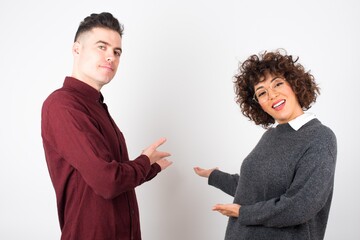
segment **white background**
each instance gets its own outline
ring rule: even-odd
[[[71,48],[75,32],[81,20],[91,13],[110,11],[124,24],[123,53],[117,76],[102,91],[113,117],[125,135],[131,158],[135,158],[142,149],[160,137],[167,137],[168,141],[161,149],[171,152],[174,164],[152,181],[137,188],[141,219],[143,240],[168,240],[223,239],[227,218],[210,210],[215,203],[232,203],[231,197],[208,185],[206,180],[195,175],[192,168],[198,166],[207,168],[216,167],[231,173],[238,173],[242,160],[254,147],[264,130],[246,119],[234,101],[233,76],[237,71],[238,63],[251,55],[266,50],[285,48],[289,54],[300,57],[300,62],[314,75],[322,90],[317,102],[310,111],[317,114],[318,118],[336,133],[338,141],[338,158],[333,202],[326,235],[327,240],[348,240],[360,239],[360,179],[359,126],[360,72],[360,1],[353,0],[292,1],[288,0],[258,1],[161,0],[97,1],[20,1],[15,0],[0,2],[0,63],[1,85],[0,154],[0,239],[59,239],[60,234],[54,193],[44,157],[40,132],[40,115],[42,103],[51,92],[62,85],[64,77],[71,74],[72,66]]]

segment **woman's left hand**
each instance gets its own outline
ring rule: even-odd
[[[238,217],[239,215],[240,207],[242,207],[238,204],[216,204],[212,209],[213,211],[217,211],[226,216],[231,217]]]

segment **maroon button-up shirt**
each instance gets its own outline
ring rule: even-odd
[[[42,135],[45,154],[50,175],[56,194],[59,220],[62,233],[61,239],[88,240],[94,239],[105,240],[126,240],[131,239],[140,240],[141,238],[138,207],[134,188],[156,176],[161,169],[158,164],[151,165],[147,156],[141,155],[130,162],[124,137],[111,117],[103,100],[102,94],[88,85],[74,78],[66,77],[62,88],[55,91],[45,100],[42,110]]]

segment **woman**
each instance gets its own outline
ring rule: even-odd
[[[312,114],[304,113],[316,100],[319,90],[313,76],[291,56],[278,50],[274,52],[265,52],[258,55],[253,55],[240,65],[239,72],[235,77],[235,85],[236,99],[244,115],[267,130],[253,150],[244,160],[241,167],[240,174],[229,174],[216,169],[205,169],[198,167],[193,168],[199,176],[208,178],[208,183],[234,197],[233,204],[216,204],[213,209],[229,217],[225,238],[227,240],[259,239],[266,240],[289,240],[293,239],[310,240],[319,240],[324,238],[325,231],[333,192],[334,175],[337,151],[336,138],[333,132],[325,126]]]

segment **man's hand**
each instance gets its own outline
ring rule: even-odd
[[[166,159],[161,159],[156,162],[156,163],[160,165],[161,169],[161,170],[165,170],[166,168],[172,164],[172,161],[170,161]]]
[[[166,168],[170,165],[173,163],[165,158],[171,156],[171,154],[167,152],[162,152],[157,150],[157,148],[167,141],[166,140],[165,138],[161,138],[152,144],[146,149],[141,153],[145,155],[150,159],[150,164],[157,163],[159,164],[162,170]]]
[[[196,174],[202,177],[208,178],[209,176],[212,172],[213,171],[219,168],[205,169],[198,167],[194,167],[194,170]]]
[[[241,206],[238,204],[216,204],[212,209],[213,211],[217,211],[226,216],[231,217],[237,217],[239,216],[240,208]]]

